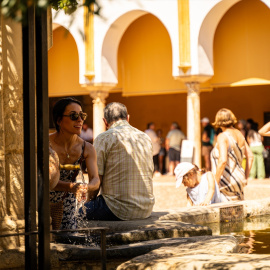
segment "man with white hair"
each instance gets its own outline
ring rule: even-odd
[[[97,153],[97,159],[98,171],[101,182],[100,195],[89,202],[85,203],[86,211],[86,218],[89,220],[124,220],[143,219],[150,216],[154,204],[153,185],[152,180],[154,167],[153,164],[153,149],[151,140],[149,136],[143,132],[133,127],[129,123],[129,117],[126,106],[120,103],[114,102],[107,105],[104,110],[104,120],[107,130],[96,137],[93,144]],[[81,208],[79,213],[83,214],[83,208]]]
[[[211,124],[210,123],[209,119],[206,117],[204,117],[201,121],[203,129],[202,136],[202,155],[204,159],[205,167],[205,168],[207,171],[211,171],[211,165],[210,154],[213,148],[213,144],[215,135],[215,131]]]

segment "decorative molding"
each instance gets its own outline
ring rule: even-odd
[[[84,7],[84,29],[85,41],[84,39],[85,45],[85,74],[84,76],[90,81],[92,81],[95,76],[94,61],[94,7],[93,2],[90,6],[90,11],[88,7]]]
[[[94,91],[90,92],[90,95],[93,99],[93,103],[97,105],[101,103],[104,104],[105,104],[106,98],[107,98],[109,94],[108,92],[97,90],[99,91]]]
[[[179,64],[180,62],[179,69],[183,70],[184,75],[191,67],[190,46],[190,28],[189,7],[189,0],[178,0],[178,15],[179,35]]]

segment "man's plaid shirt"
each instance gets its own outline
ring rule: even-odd
[[[101,187],[101,193],[111,211],[119,218],[123,220],[128,220],[146,218],[151,214],[154,203],[153,186],[152,180],[153,174],[153,153],[151,140],[145,133],[133,127],[125,120],[120,120],[115,123],[106,131],[102,133],[94,140],[94,144],[97,154],[97,160],[99,175],[103,176]]]

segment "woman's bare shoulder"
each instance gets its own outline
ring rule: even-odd
[[[94,146],[90,143],[85,141],[85,156],[92,155],[96,155],[96,152]]]
[[[227,136],[223,133],[225,132],[222,132],[218,134],[217,139],[218,142],[221,141],[227,140]]]
[[[53,139],[56,135],[57,132],[52,132],[54,133],[50,133],[49,136],[49,140]]]
[[[234,135],[236,140],[240,147],[244,146],[245,144],[245,138],[240,130],[236,129],[234,129]]]

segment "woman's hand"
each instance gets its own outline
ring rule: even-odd
[[[71,187],[71,192],[74,193],[76,198],[78,202],[85,201],[86,201],[87,197],[87,188],[88,188],[87,184],[81,183],[73,183],[73,185]]]
[[[50,147],[49,148],[49,189],[52,190],[53,190],[56,185],[57,185],[60,178],[59,162],[59,158],[56,152]]]

